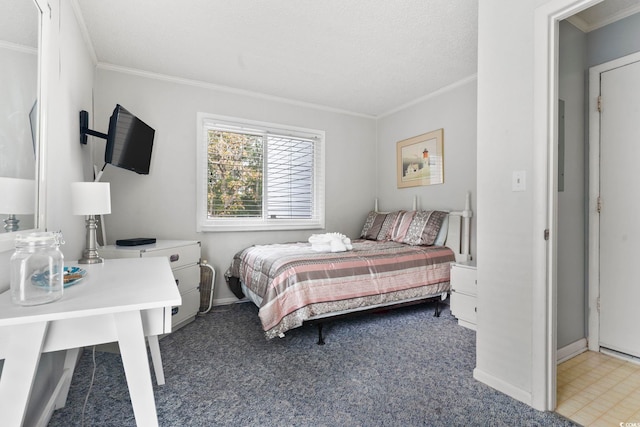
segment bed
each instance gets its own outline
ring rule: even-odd
[[[368,310],[393,307],[410,303],[445,300],[450,289],[449,278],[451,262],[469,261],[469,224],[472,213],[468,194],[462,211],[417,210],[415,198],[412,211],[379,212],[377,204],[368,215],[358,240],[342,240],[352,249],[338,252],[319,251],[317,245],[305,242],[251,246],[236,253],[225,276],[230,288],[238,298],[247,298],[259,307],[259,317],[267,339],[284,336],[285,332],[309,322],[318,324],[319,344],[323,344],[322,325],[324,320]],[[436,305],[436,316],[440,311]]]

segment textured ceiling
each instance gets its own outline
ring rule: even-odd
[[[10,43],[34,48],[37,47],[38,25],[38,9],[33,0],[0,0],[0,41],[5,41]]]
[[[107,1],[77,0],[99,62],[173,76],[375,116],[382,114],[475,74],[477,67],[477,0],[267,0],[111,0]]]
[[[78,3],[97,60],[102,63],[172,76],[374,116],[384,114],[475,74],[477,66],[477,0],[180,0],[70,0]],[[37,44],[37,14],[32,0],[0,0],[0,40],[31,47]],[[640,0],[606,0],[569,19],[582,31],[590,31],[640,11]]]

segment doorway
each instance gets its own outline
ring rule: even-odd
[[[636,198],[626,190],[633,189],[633,173],[638,166],[633,161],[640,157],[640,150],[635,142],[640,136],[638,121],[640,108],[640,52],[620,58],[591,68],[589,76],[590,110],[590,177],[590,205],[598,207],[589,213],[589,232],[593,240],[589,252],[589,349],[593,351],[607,351],[640,359],[640,338],[635,327],[637,320],[637,303],[640,299],[640,286],[636,285],[635,272],[632,268],[635,262],[635,248],[640,229],[633,215]]]
[[[551,0],[535,9],[534,52],[534,113],[534,173],[544,178],[539,184],[534,186],[534,204],[544,209],[544,214],[534,217],[534,230],[545,230],[545,242],[537,241],[534,245],[534,268],[539,273],[534,277],[533,312],[543,317],[544,322],[534,322],[532,326],[533,338],[532,395],[532,406],[542,410],[554,410],[556,406],[557,335],[558,225],[558,194],[557,190],[558,144],[558,82],[559,22],[601,1],[598,0]]]
[[[568,360],[557,367],[557,412],[585,425],[611,420],[637,422],[640,418],[639,395],[626,400],[628,393],[637,389],[638,366],[620,359],[620,354],[637,352],[640,345],[633,343],[635,332],[630,326],[634,324],[636,307],[628,304],[640,298],[633,289],[627,289],[633,282],[634,272],[625,266],[634,264],[634,241],[640,233],[640,227],[636,230],[634,218],[630,214],[635,202],[629,193],[635,168],[633,160],[639,156],[631,142],[640,138],[640,128],[636,130],[640,109],[640,102],[635,101],[640,93],[640,78],[640,54],[624,56],[631,46],[616,51],[617,44],[612,44],[612,33],[622,40],[619,34],[629,34],[618,30],[608,30],[609,44],[602,43],[602,34],[592,40],[599,48],[589,50],[590,64],[603,63],[590,69],[588,89],[585,94],[590,103],[588,110],[590,130],[587,156],[589,171],[587,206],[589,230],[589,249],[585,256],[589,266],[588,310],[583,309],[589,321],[588,334],[590,351]],[[555,287],[560,292],[564,284],[559,276]],[[566,49],[558,55],[562,60],[567,53]],[[606,353],[614,354],[616,358],[609,357]],[[580,352],[587,347],[585,341]],[[617,56],[622,58],[609,61]]]
[[[534,263],[539,275],[534,277],[534,292],[533,311],[539,316],[544,316],[545,321],[539,325],[533,324],[533,335],[532,402],[534,407],[553,411],[556,406],[556,387],[558,316],[557,298],[558,286],[558,194],[557,190],[558,178],[558,94],[559,22],[603,1],[601,0],[550,0],[535,9],[535,78],[534,109],[535,113],[534,156],[534,173],[546,177],[534,190],[534,204],[544,208],[545,214],[536,217],[534,221],[534,230],[546,228],[550,240],[542,244],[535,241],[534,248],[537,258]]]

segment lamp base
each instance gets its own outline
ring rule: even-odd
[[[80,264],[94,264],[103,263],[103,258],[99,256],[97,250],[93,249],[84,249],[82,258],[78,260],[79,265]]]
[[[86,240],[86,247],[83,251],[82,258],[78,260],[78,264],[96,264],[103,263],[103,258],[99,257],[98,252],[96,248],[96,237],[97,221],[94,215],[89,215],[86,220],[87,237]]]
[[[83,258],[78,260],[78,264],[94,264],[103,263],[103,258],[101,258],[87,259]]]
[[[14,214],[12,214],[4,220],[5,225],[4,228],[6,232],[13,232],[18,230],[19,228],[19,224],[20,220],[16,218]]]
[[[77,261],[79,265],[80,264],[96,264],[103,263],[103,258],[99,257],[95,257],[97,258],[82,258]]]

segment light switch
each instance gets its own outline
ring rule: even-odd
[[[517,192],[525,191],[526,189],[526,172],[524,171],[513,171],[512,180],[512,191]]]

